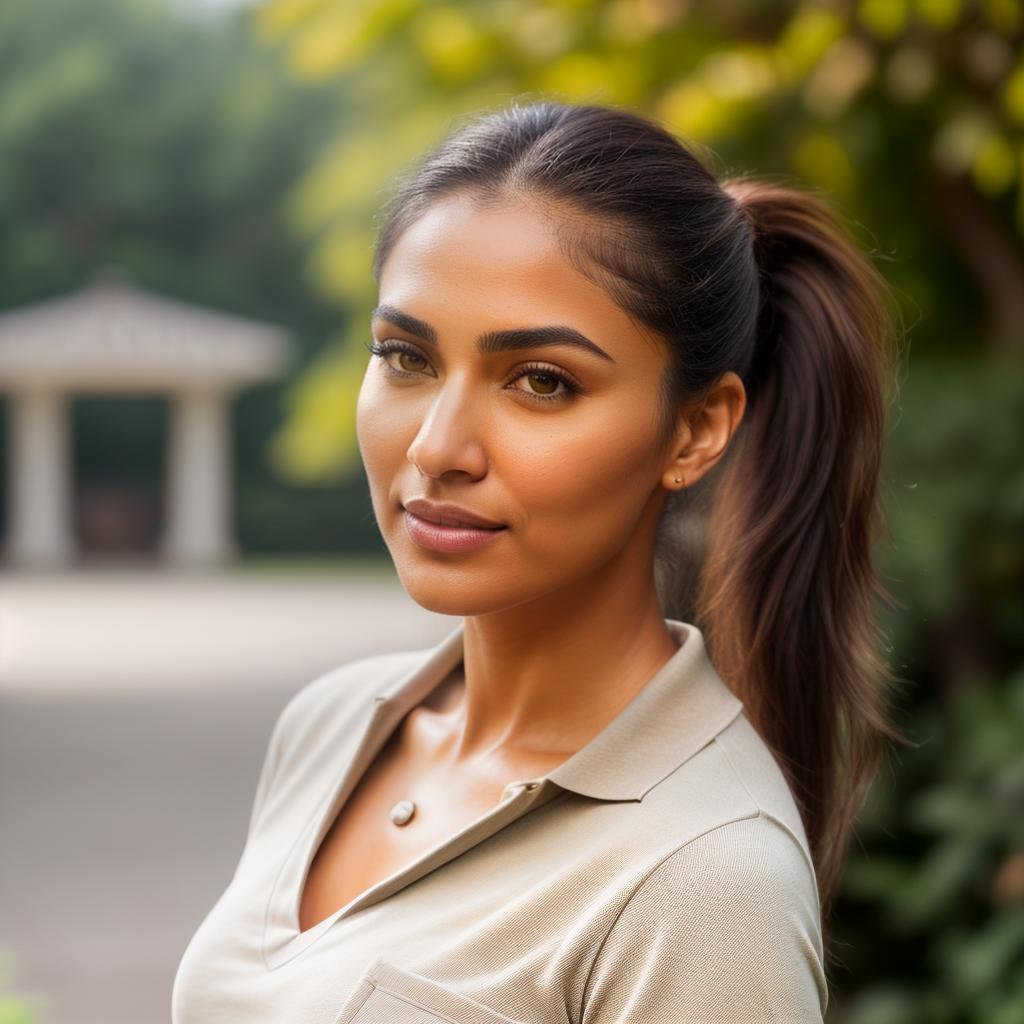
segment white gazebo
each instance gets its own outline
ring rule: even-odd
[[[280,375],[290,359],[289,335],[278,327],[171,300],[137,288],[114,269],[104,269],[78,292],[0,313],[0,391],[6,393],[8,412],[7,538],[5,556],[12,565],[59,566],[71,564],[76,558],[73,512],[70,400],[75,393],[158,392],[169,397],[165,530],[160,553],[172,564],[203,565],[223,563],[236,553],[231,526],[232,492],[229,403],[234,394],[251,384]]]

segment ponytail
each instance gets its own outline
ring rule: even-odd
[[[705,556],[695,606],[717,668],[744,703],[751,720],[778,759],[799,805],[816,867],[823,919],[827,918],[842,870],[854,821],[883,753],[885,740],[903,740],[887,720],[887,688],[894,680],[880,652],[885,643],[875,620],[874,597],[891,600],[873,569],[872,546],[883,527],[879,485],[887,402],[891,396],[894,336],[883,279],[837,223],[824,202],[811,192],[749,179],[731,179],[722,184],[750,221],[761,286],[761,301],[746,413],[722,464],[708,518]]]

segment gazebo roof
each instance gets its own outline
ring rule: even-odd
[[[182,386],[233,389],[280,374],[291,358],[290,334],[277,325],[247,319],[161,296],[135,286],[115,268],[105,268],[78,290],[63,296],[27,305],[0,314],[0,388],[40,385],[82,389],[168,389]]]

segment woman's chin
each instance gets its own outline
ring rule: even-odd
[[[472,616],[497,611],[509,605],[508,595],[492,575],[478,580],[471,579],[472,574],[462,572],[458,566],[442,566],[435,565],[397,565],[397,573],[401,584],[412,600],[426,610],[437,614],[453,616]]]

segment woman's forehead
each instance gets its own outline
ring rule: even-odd
[[[381,272],[379,304],[401,308],[439,327],[470,316],[494,326],[518,326],[528,323],[566,323],[589,336],[600,335],[604,344],[635,345],[642,332],[606,291],[578,269],[561,248],[557,223],[536,203],[509,201],[485,207],[463,195],[438,200],[399,236]]]
[[[482,205],[465,194],[437,200],[404,230],[397,240],[384,266],[381,285],[394,265],[400,265],[401,273],[420,272],[446,277],[456,268],[471,269],[478,274],[529,274],[533,271],[570,273],[574,269],[559,247],[556,223],[535,204],[510,199],[498,205]]]

